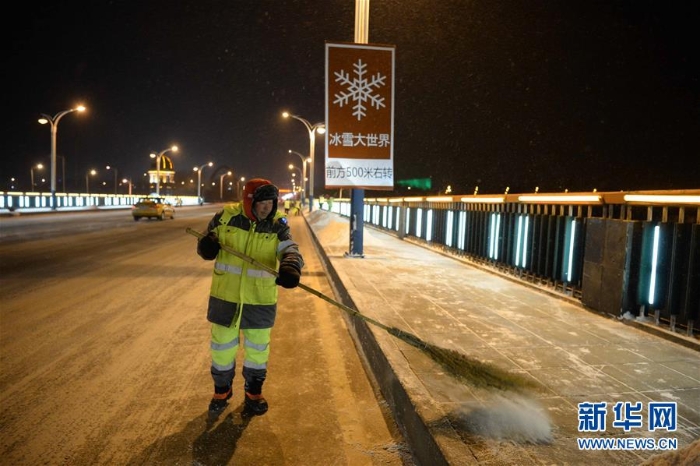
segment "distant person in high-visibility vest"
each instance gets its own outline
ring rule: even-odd
[[[211,373],[214,383],[214,394],[209,405],[210,416],[217,416],[225,410],[232,395],[232,385],[235,374],[237,353],[240,345],[244,350],[242,374],[244,381],[244,403],[246,411],[255,415],[261,415],[268,411],[268,403],[261,393],[266,378],[271,332],[276,316],[278,293],[277,284],[287,289],[298,286],[304,262],[297,245],[292,239],[286,216],[277,211],[279,189],[266,179],[255,178],[247,182],[243,191],[243,202],[230,204],[214,215],[207,227],[206,235],[198,241],[197,253],[205,260],[215,260],[207,314],[207,318],[211,324]],[[279,270],[277,277],[264,268],[254,265],[221,247],[245,254],[269,269]]]
[[[286,199],[284,202],[284,204],[285,214],[289,214],[289,211],[291,207],[291,201],[290,199]]]

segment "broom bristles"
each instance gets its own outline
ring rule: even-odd
[[[416,336],[405,332],[392,326],[387,331],[407,343],[423,351],[446,370],[449,374],[461,381],[480,387],[487,387],[505,390],[519,390],[525,388],[533,388],[537,386],[534,382],[516,374],[510,373],[494,366],[466,356],[456,351],[439,347],[428,343]]]

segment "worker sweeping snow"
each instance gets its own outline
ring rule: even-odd
[[[243,191],[243,203],[228,204],[211,219],[204,234],[198,241],[197,252],[204,260],[215,260],[207,316],[211,326],[211,372],[214,382],[214,393],[209,406],[209,413],[216,416],[225,409],[233,392],[232,385],[236,368],[236,355],[242,340],[244,351],[242,375],[244,379],[244,406],[251,414],[261,415],[268,411],[268,403],[262,394],[270,351],[271,332],[276,316],[278,292],[276,285],[291,289],[298,286],[304,262],[297,245],[292,239],[286,216],[277,211],[279,191],[270,181],[258,177],[247,182]],[[235,252],[246,254],[255,260],[259,265],[242,260]]]

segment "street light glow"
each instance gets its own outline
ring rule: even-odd
[[[288,153],[297,155],[301,159],[302,163],[302,169],[303,175],[302,173],[301,194],[301,205],[303,206],[306,196],[306,184],[308,180],[307,173],[307,163],[310,163],[311,161],[310,157],[306,157],[299,153],[290,149]]]
[[[156,195],[160,197],[160,162],[161,158],[165,153],[170,152],[175,152],[179,151],[178,146],[174,145],[169,148],[165,149],[157,154],[151,153],[150,157],[156,159]]]
[[[209,167],[213,166],[213,162],[208,162],[198,167],[194,167],[193,170],[197,172],[198,176],[197,192],[198,202],[200,205],[203,204],[203,200],[201,197],[201,177],[202,171],[204,167],[209,166]]]
[[[31,182],[31,187],[30,191],[33,191],[34,189],[34,169],[42,169],[44,168],[43,164],[40,163],[35,166],[30,168]]]
[[[220,176],[220,200],[223,200],[223,178],[226,176],[230,176],[232,175],[232,171],[228,171]]]
[[[79,105],[75,108],[68,109],[55,114],[53,117],[47,114],[41,114],[41,118],[37,121],[41,124],[50,124],[51,130],[51,193],[52,201],[51,206],[52,210],[57,210],[56,195],[56,147],[58,123],[63,116],[69,113],[76,112],[83,112],[87,109],[83,105]]]
[[[290,117],[299,121],[306,127],[309,135],[309,157],[311,160],[311,167],[309,179],[309,212],[313,211],[314,185],[315,151],[315,135],[317,131],[320,134],[325,133],[325,123],[323,122],[312,124],[307,120],[297,115],[289,114],[291,113],[285,111],[281,114],[285,119]]]
[[[90,193],[89,186],[89,177],[90,175],[95,176],[97,173],[98,172],[94,169],[90,169],[86,174],[86,191],[88,195]]]

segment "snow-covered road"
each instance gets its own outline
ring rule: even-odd
[[[362,364],[339,311],[302,290],[281,290],[278,320],[274,330],[269,374],[265,390],[271,409],[265,416],[249,419],[241,417],[242,379],[238,373],[231,405],[215,424],[207,422],[207,405],[212,392],[208,347],[209,326],[205,316],[212,263],[201,260],[195,253],[195,239],[185,233],[186,226],[202,230],[215,210],[215,206],[177,209],[175,220],[134,222],[126,210],[83,214],[50,214],[0,219],[0,456],[3,464],[23,465],[168,464],[280,464],[411,464],[406,448]],[[302,217],[292,218],[292,229],[306,260],[303,282],[332,297],[332,292]]]

